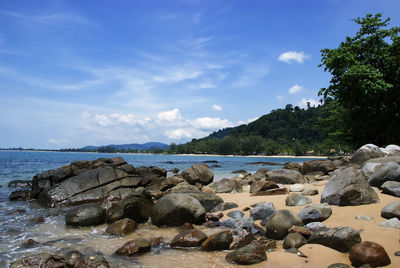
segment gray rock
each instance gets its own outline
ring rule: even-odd
[[[360,165],[362,164],[369,159],[382,157],[385,155],[384,154],[378,146],[371,144],[366,144],[357,150],[353,155],[350,162],[355,163]]]
[[[353,167],[349,167],[344,169],[338,173],[333,175],[324,188],[323,192],[321,196],[321,203],[325,202],[331,205],[345,206],[350,205],[354,206],[358,205],[376,203],[379,199],[377,194],[375,192],[367,182],[365,178],[361,172]]]
[[[312,186],[310,187],[308,187],[304,189],[301,193],[302,195],[311,196],[316,195],[320,192],[317,191],[319,190]]]
[[[234,180],[235,180],[242,186],[252,185],[255,181],[254,177],[249,173],[243,173],[238,175],[231,179]]]
[[[267,172],[267,180],[283,184],[287,184],[304,183],[305,181],[303,175],[299,172],[294,170],[282,169],[275,169],[277,170],[272,170]]]
[[[235,229],[248,229],[248,230],[252,228],[254,224],[254,222],[253,218],[249,217],[250,218],[245,218],[241,217],[243,218],[232,218],[221,222],[221,225],[228,228]]]
[[[206,212],[210,212],[218,205],[223,203],[223,199],[217,195],[216,194],[199,192],[187,192],[189,193],[184,192],[184,194],[186,194],[198,200],[203,207],[205,208]]]
[[[394,201],[385,206],[381,211],[381,216],[385,218],[390,219],[394,217],[400,219],[400,201]]]
[[[386,155],[384,156],[400,156],[400,146],[396,145],[388,145],[383,149],[380,150]]]
[[[372,220],[372,217],[371,217],[367,215],[359,214],[361,215],[357,215],[355,218],[355,219],[360,220],[364,220],[369,221],[367,220]]]
[[[395,228],[400,229],[400,220],[397,218],[392,218],[390,219],[389,219],[380,223],[380,226],[385,227]]]
[[[12,263],[11,262],[10,268],[15,268],[36,267],[67,267],[67,266],[63,257],[46,253],[40,253],[38,254],[32,255],[25,257],[22,258]]]
[[[239,210],[234,210],[236,211],[232,211],[227,214],[228,217],[235,219],[239,219],[243,218],[244,214],[243,212]]]
[[[400,182],[394,181],[386,181],[385,183],[381,185],[382,193],[388,194],[391,195],[398,197],[400,197]]]
[[[349,227],[341,227],[337,228],[333,228],[321,229],[314,232],[308,240],[308,244],[320,244],[332,248],[341,252],[348,252],[351,248],[354,245],[361,242],[361,238],[359,232]]]
[[[253,208],[250,212],[250,216],[255,220],[262,220],[262,221],[266,220],[273,215],[276,211],[276,210],[273,203],[271,202],[264,202],[260,204],[259,204]]]
[[[342,263],[335,263],[330,265],[326,268],[350,268],[350,266],[346,264]]]
[[[305,187],[303,184],[296,184],[298,183],[291,185],[289,187],[290,192],[300,192],[304,191]]]
[[[314,232],[321,229],[326,229],[326,227],[323,223],[319,222],[311,222],[307,224],[306,223],[305,227],[310,230]]]
[[[256,193],[263,191],[265,191],[271,189],[279,188],[279,185],[274,182],[270,181],[259,180],[253,182],[250,187],[250,192],[251,194]]]
[[[160,191],[159,186],[160,188],[161,182],[165,180],[167,175],[167,170],[154,166],[147,167],[141,166],[136,169],[136,171],[139,177],[143,179],[142,181],[142,185],[147,187],[147,188],[152,186],[159,187],[154,191]]]
[[[301,206],[312,203],[311,199],[301,194],[292,194],[288,196],[287,195],[285,202],[287,206]]]
[[[30,190],[16,190],[18,191],[14,191],[10,194],[9,199],[11,201],[27,201],[32,199],[32,194]]]
[[[242,247],[231,252],[226,255],[226,259],[228,262],[237,264],[242,265],[250,265],[260,263],[267,260],[267,256],[264,249],[260,244],[256,242],[252,242],[246,246]]]
[[[256,172],[253,176],[254,180],[265,180],[267,176],[267,172],[271,171],[270,170],[266,168],[261,168],[256,171]]]
[[[73,207],[68,210],[65,215],[65,219],[66,225],[75,227],[82,226],[94,226],[102,224],[106,221],[105,209],[96,204],[85,204],[79,206]]]
[[[196,192],[200,193],[201,191],[195,186],[190,184],[185,181],[184,181],[171,188],[164,192],[164,194],[178,193],[191,192]]]
[[[205,222],[205,217],[206,211],[199,201],[193,197],[187,194],[172,194],[166,195],[159,199],[154,207],[152,219],[153,224],[160,226],[164,225],[171,226],[178,226],[183,224],[187,222],[195,224],[200,224]]]
[[[304,208],[300,210],[299,215],[305,225],[306,224],[312,222],[321,222],[327,219],[331,216],[332,212],[332,210],[328,203],[323,203],[321,204],[314,204],[307,206]]]
[[[371,186],[379,187],[384,183],[387,181],[395,181],[400,182],[400,165],[396,163],[392,162],[388,162],[390,163],[385,163],[379,166],[373,174],[369,177],[368,182]]]
[[[216,193],[233,193],[242,192],[243,190],[243,188],[237,180],[231,179],[227,179],[225,178],[217,182],[214,189]]]
[[[196,183],[200,183],[204,185],[206,185],[212,182],[214,177],[214,175],[210,168],[205,164],[194,164],[189,168],[183,171],[182,174],[183,178],[190,184],[194,185]]]
[[[174,187],[183,182],[187,182],[179,175],[174,175],[176,176],[169,177],[162,181],[162,182],[160,186],[160,191],[164,191],[163,192],[169,189]]]
[[[8,186],[10,188],[31,188],[32,184],[32,181],[26,180],[14,180],[10,182],[9,181]]]
[[[283,243],[283,248],[285,249],[294,248],[298,248],[306,244],[307,242],[307,241],[301,234],[297,233],[290,233],[284,238]]]
[[[239,207],[238,206],[238,204],[231,202],[225,202],[221,203],[214,207],[211,211],[212,212],[216,212],[223,211],[235,208]]]
[[[302,164],[301,164],[297,162],[287,162],[289,163],[285,163],[283,167],[284,169],[295,170],[301,173],[303,173],[303,169]]]
[[[335,170],[335,166],[331,160],[311,160],[303,163],[303,173],[305,174],[309,174],[315,172],[322,172],[323,174],[327,174],[332,171]]]
[[[265,225],[266,227],[266,236],[273,239],[280,240],[284,238],[288,233],[288,231],[291,227],[295,225],[298,226],[303,226],[303,223],[301,219],[298,215],[291,211],[287,210],[278,210],[269,218]]]

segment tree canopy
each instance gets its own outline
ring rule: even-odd
[[[388,28],[390,18],[383,19],[381,14],[368,14],[363,18],[358,17],[352,20],[361,27],[354,37],[348,37],[335,49],[321,49],[322,58],[320,66],[324,66],[324,70],[332,74],[329,87],[320,89],[319,95],[323,96],[325,102],[330,108],[329,124],[331,128],[330,132],[353,146],[357,146],[369,143],[374,143],[378,145],[383,145],[400,142],[400,46],[399,27]]]

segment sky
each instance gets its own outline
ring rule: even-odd
[[[321,48],[335,48],[348,36],[354,36],[358,28],[352,19],[371,13],[383,13],[383,17],[391,17],[391,26],[400,26],[400,1],[396,0],[251,0],[146,0],[141,1],[119,0],[1,0],[0,8],[0,148],[16,147],[57,149],[110,144],[141,143],[156,141],[166,143],[181,143],[206,136],[216,130],[250,122],[275,109],[284,108],[286,104],[302,107],[319,104],[318,90],[329,85],[330,75],[318,66],[321,62]]]

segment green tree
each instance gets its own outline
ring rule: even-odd
[[[325,101],[334,99],[331,105],[332,111],[330,119],[338,129],[334,132],[339,137],[347,137],[349,143],[356,147],[368,143],[374,143],[378,145],[383,145],[400,141],[400,46],[399,27],[388,28],[390,18],[383,19],[381,14],[369,14],[362,18],[358,17],[352,20],[361,27],[354,37],[346,37],[345,41],[340,44],[338,48],[321,50],[322,58],[320,66],[324,66],[324,70],[332,74],[329,87],[321,89],[319,93]],[[340,123],[334,123],[338,119]]]

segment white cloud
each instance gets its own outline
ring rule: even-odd
[[[219,129],[233,126],[233,125],[230,121],[226,119],[214,118],[207,117],[203,117],[201,118],[197,118],[191,121],[193,126],[200,129],[211,130],[215,129]]]
[[[179,111],[179,109],[175,108],[175,109],[168,111],[166,111],[158,113],[157,118],[160,120],[172,121],[182,119],[181,115]]]
[[[296,84],[290,88],[289,91],[290,94],[295,94],[304,89],[303,87],[297,84]]]
[[[302,108],[307,108],[307,103],[310,103],[310,106],[318,106],[319,104],[319,102],[317,100],[313,99],[308,99],[302,98],[298,103],[298,105]]]
[[[213,110],[218,111],[222,111],[223,109],[221,106],[214,104],[212,107]]]
[[[165,132],[165,134],[169,139],[176,140],[188,139],[192,138],[195,134],[195,130],[194,132],[193,129],[181,128],[177,128],[179,129],[170,129]]]
[[[311,57],[311,56],[306,54],[302,51],[298,52],[294,51],[290,51],[283,53],[279,56],[278,60],[284,62],[288,63],[288,64],[292,62],[290,61],[296,61],[299,63],[303,63],[304,60],[312,58]]]
[[[258,119],[260,117],[254,117],[256,118],[251,118],[246,121],[249,123],[250,123]]]

